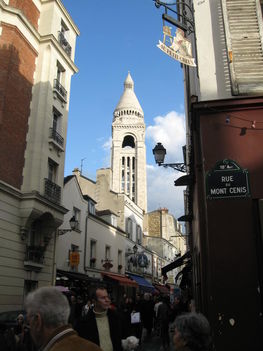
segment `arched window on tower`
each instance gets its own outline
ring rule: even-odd
[[[128,135],[124,137],[122,145],[122,148],[128,147],[135,148],[135,144],[134,137],[130,136],[132,135]]]

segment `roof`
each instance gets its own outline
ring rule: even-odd
[[[128,74],[124,83],[124,91],[114,111],[124,109],[133,109],[138,110],[143,116],[143,111],[134,91],[134,83],[130,74],[130,72],[128,72]]]
[[[70,181],[74,176],[75,178],[75,175],[70,175],[65,177],[64,178],[64,185]]]
[[[116,216],[118,215],[110,209],[106,209],[104,210],[96,211],[96,215],[101,216],[108,215],[112,215],[112,214]]]

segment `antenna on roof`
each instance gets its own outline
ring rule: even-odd
[[[81,161],[80,174],[82,174],[83,164],[83,162],[86,158],[87,157],[83,158],[82,157]]]

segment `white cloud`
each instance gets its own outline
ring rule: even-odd
[[[175,187],[173,181],[184,174],[169,168],[147,165],[147,183],[148,205],[148,212],[164,207],[168,208],[169,212],[177,218],[184,214],[184,202],[183,191],[186,187]],[[184,115],[180,114],[175,111],[171,111],[165,116],[158,116],[154,118],[154,125],[147,127],[146,136],[153,147],[157,142],[161,142],[166,149],[166,156],[165,163],[171,163],[182,162],[183,160],[182,146],[185,145],[185,126]]]
[[[148,212],[155,210],[159,208],[167,208],[171,214],[172,214],[177,218],[184,214],[183,189],[184,191],[185,187],[178,187],[174,186],[174,181],[182,175],[178,172],[176,172],[171,169],[166,169],[162,167],[147,165],[147,183],[148,205]]]
[[[109,151],[111,150],[112,142],[112,137],[109,137],[108,140],[107,140],[103,143],[102,147],[104,151]]]
[[[101,146],[102,150],[103,150],[104,154],[102,158],[102,167],[106,168],[110,167],[111,161],[111,151],[112,141],[112,137],[109,137],[105,142],[105,138],[101,139],[101,141],[104,141],[104,142]]]
[[[165,162],[182,162],[183,157],[182,150],[182,146],[185,145],[185,141],[186,137],[185,133],[185,122],[184,115],[180,114],[175,111],[171,111],[165,116],[158,116],[154,118],[154,126],[148,126],[146,130],[146,138],[152,140],[152,146],[154,146],[157,142],[161,142],[166,149],[166,157]]]

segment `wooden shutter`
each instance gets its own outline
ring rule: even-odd
[[[222,0],[222,7],[224,20],[227,48],[233,95],[242,95],[263,94],[263,43],[262,39],[263,35],[263,25],[261,9],[259,0]]]

